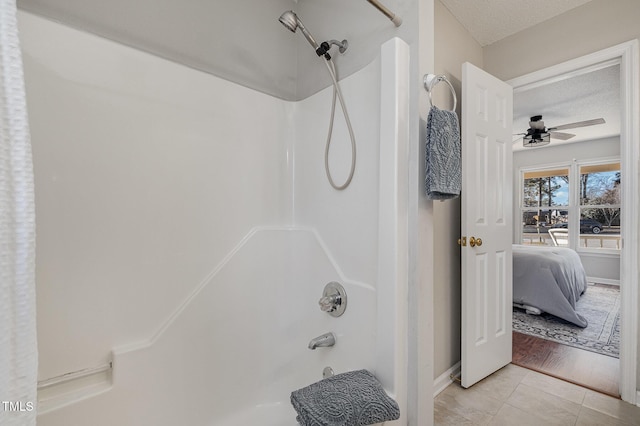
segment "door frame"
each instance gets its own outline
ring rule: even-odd
[[[639,241],[638,212],[640,212],[639,189],[640,148],[638,142],[640,138],[640,81],[639,44],[638,40],[633,40],[591,54],[574,59],[506,81],[513,86],[515,93],[566,79],[590,70],[596,70],[607,64],[619,63],[621,71],[620,79],[621,95],[621,118],[620,141],[621,173],[625,178],[621,207],[622,247],[620,257],[621,321],[620,374],[620,395],[624,401],[634,404],[640,403],[640,394],[637,390],[638,356],[638,265]]]

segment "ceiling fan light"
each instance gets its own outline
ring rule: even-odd
[[[545,126],[544,121],[540,120],[536,121],[530,121],[529,124],[530,128],[533,129],[543,131],[545,130]]]
[[[538,147],[548,145],[550,142],[550,133],[538,133],[531,135],[527,135],[523,137],[523,147]]]

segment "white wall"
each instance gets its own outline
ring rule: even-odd
[[[291,224],[291,184],[286,150],[292,134],[285,124],[292,108],[288,103],[243,87],[23,12],[19,16],[35,167],[38,244],[37,261],[38,325],[41,379],[105,363],[111,348],[148,338],[255,224]]]
[[[434,230],[434,294],[435,336],[434,353],[435,359],[434,378],[438,377],[460,361],[461,321],[461,279],[460,248],[457,244],[457,240],[460,236],[460,198],[441,202],[434,202],[434,220],[437,225]],[[462,98],[461,81],[461,67],[464,62],[470,62],[482,69],[482,49],[442,3],[438,0],[435,4],[435,37],[435,74],[444,74],[452,82],[457,94],[457,116],[461,119],[461,102]],[[441,108],[452,108],[453,100],[447,85],[441,84],[435,88],[433,96],[434,104]]]
[[[514,189],[513,198],[514,202],[514,217],[518,218],[521,214],[517,203],[520,198],[520,188],[518,184],[520,180],[520,168],[542,166],[552,163],[567,161],[574,159],[580,161],[596,160],[602,158],[620,157],[620,137],[586,141],[582,142],[557,145],[548,145],[543,147],[517,151],[513,153]],[[620,281],[620,255],[611,254],[579,253],[586,272],[589,278],[616,281]],[[515,226],[519,226],[520,220],[515,220]],[[519,235],[514,229],[514,239]]]

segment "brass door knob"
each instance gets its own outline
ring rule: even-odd
[[[476,238],[472,236],[469,240],[469,244],[471,247],[480,246],[482,245],[482,239],[480,238]]]

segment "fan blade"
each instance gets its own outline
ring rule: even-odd
[[[550,132],[551,137],[555,139],[563,140],[567,140],[574,137],[576,135],[574,134],[559,132]]]
[[[601,124],[605,124],[605,120],[603,118],[594,119],[578,122],[548,128],[547,131],[563,130],[589,126]]]

